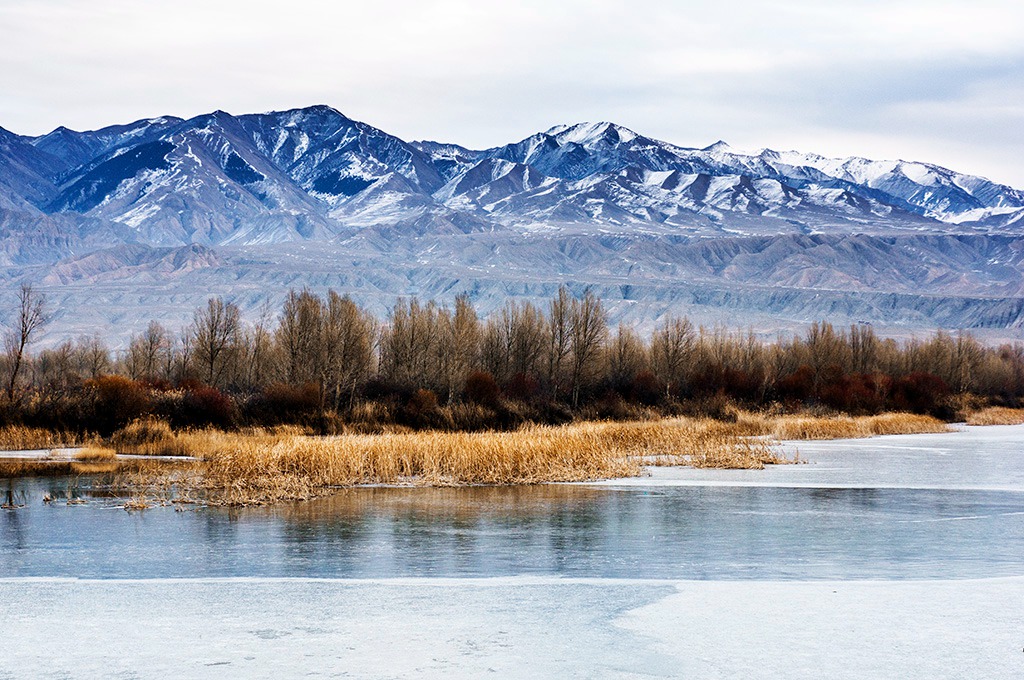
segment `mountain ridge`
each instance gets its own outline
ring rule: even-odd
[[[711,233],[751,229],[751,218],[760,223],[759,232],[910,229],[940,230],[953,223],[965,230],[1010,229],[1024,218],[1024,191],[928,163],[828,157],[791,151],[742,152],[720,141],[700,149],[659,141],[610,122],[563,124],[502,146],[479,150],[444,142],[407,142],[322,104],[310,107],[236,116],[220,111],[184,119],[166,115],[79,133],[63,127],[34,138],[0,132],[0,151],[12,160],[0,175],[0,205],[48,214],[73,213],[123,223],[140,230],[140,239],[153,245],[218,244],[250,239],[254,242],[331,238],[348,229],[429,219],[453,211],[466,211],[496,227],[512,225],[634,227]],[[265,234],[241,227],[255,219],[267,225]],[[305,233],[290,225],[300,213],[306,217]],[[198,214],[219,216],[196,224]]]
[[[54,330],[117,322],[118,333],[129,332],[153,313],[184,323],[185,307],[219,293],[254,308],[288,287],[336,287],[381,312],[399,296],[414,294],[446,299],[468,290],[486,314],[508,297],[538,300],[559,284],[592,286],[610,296],[611,320],[650,325],[668,313],[688,313],[709,322],[750,318],[764,329],[793,328],[820,318],[881,324],[898,333],[957,321],[1009,338],[1024,325],[1024,191],[928,163],[828,157],[792,151],[735,149],[721,140],[699,149],[661,141],[608,121],[557,125],[508,144],[478,150],[447,142],[405,140],[323,105],[238,116],[220,110],[186,119],[162,116],[81,132],[62,127],[33,138],[0,129],[0,276],[6,283],[0,305],[19,282],[35,282],[62,303]]]

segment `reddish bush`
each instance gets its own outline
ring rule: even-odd
[[[145,384],[152,390],[162,392],[167,392],[175,388],[170,381],[159,378],[153,378],[145,381]]]
[[[497,404],[500,391],[499,387],[491,374],[483,371],[474,371],[468,375],[465,384],[464,390],[466,397],[470,402],[488,406],[493,406]]]
[[[946,397],[950,394],[950,388],[941,378],[933,374],[922,372],[916,372],[897,379],[893,385],[891,401],[895,409],[928,414],[940,415],[941,406]]]
[[[795,401],[799,402],[807,400],[811,396],[814,384],[814,374],[812,369],[806,365],[802,365],[794,372],[778,381],[777,386],[777,390],[780,398],[785,401]]]
[[[427,427],[436,424],[435,420],[438,413],[438,400],[436,395],[433,391],[425,389],[417,389],[407,400],[401,411],[402,419],[404,423],[413,427]]]
[[[176,388],[185,391],[191,391],[200,388],[205,387],[205,383],[192,378],[185,378],[177,382]]]
[[[504,393],[511,399],[523,402],[529,402],[536,398],[540,392],[540,384],[538,380],[529,374],[519,373],[514,375],[505,388]]]
[[[202,385],[186,391],[183,403],[183,415],[187,425],[201,426],[212,425],[220,427],[231,427],[235,422],[236,409],[234,401],[227,395],[213,387]]]
[[[125,377],[113,375],[105,375],[85,381],[85,389],[92,395],[93,407],[93,418],[96,428],[105,435],[150,411],[149,389],[143,384]]]
[[[420,389],[415,391],[408,401],[406,407],[411,414],[422,414],[434,411],[438,406],[438,400],[436,395],[433,391],[425,389]]]
[[[722,371],[721,380],[721,388],[725,394],[735,399],[747,401],[752,401],[760,397],[761,378],[757,376],[739,369],[726,368]]]
[[[302,387],[294,387],[284,384],[276,384],[267,387],[247,404],[246,411],[247,418],[255,423],[273,425],[287,423],[291,424],[304,423],[317,414],[320,406],[320,394],[317,385],[309,384]]]
[[[594,409],[598,417],[602,419],[621,420],[627,419],[633,414],[625,401],[619,393],[613,390],[608,390],[594,403]]]
[[[629,390],[629,395],[631,400],[648,406],[652,406],[658,403],[664,394],[665,386],[651,371],[641,371],[632,380]]]

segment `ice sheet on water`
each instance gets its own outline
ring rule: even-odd
[[[651,468],[648,477],[600,482],[604,486],[743,486],[855,489],[932,489],[1002,491],[1024,491],[1024,425],[1011,426],[962,427],[956,432],[937,434],[899,435],[850,440],[784,442],[783,448],[788,456],[798,455],[805,464],[770,466],[764,470],[727,470],[680,468]]]
[[[377,677],[584,677],[593,678],[666,677],[893,678],[1020,677],[1019,613],[1024,607],[1024,578],[973,581],[769,583],[643,582],[543,579],[357,581],[261,580],[81,581],[67,580],[0,580],[0,594],[6,606],[5,639],[18,643],[0,645],[0,674],[16,678],[91,678],[96,677],[285,678],[308,674]]]

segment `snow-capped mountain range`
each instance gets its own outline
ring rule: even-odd
[[[7,281],[34,280],[70,303],[76,290],[90,285],[134,326],[132,295],[151,290],[145,306],[161,308],[160,291],[190,299],[216,292],[256,301],[294,285],[341,287],[383,309],[394,296],[413,293],[444,298],[461,288],[475,292],[485,306],[508,295],[537,296],[558,283],[642,288],[647,283],[703,290],[764,288],[855,294],[964,295],[1005,305],[1024,292],[1020,269],[1024,223],[1024,191],[926,163],[829,158],[791,151],[741,152],[721,141],[703,148],[687,148],[649,138],[613,123],[564,124],[504,146],[476,151],[452,143],[407,142],[323,105],[289,111],[235,116],[219,111],[186,120],[167,116],[82,133],[62,127],[39,137],[20,136],[0,128],[0,260]],[[673,295],[662,292],[613,302],[618,318],[649,322],[676,308]],[[799,324],[829,309],[766,309],[757,301],[751,311],[761,326]],[[966,325],[1015,327],[1022,319],[1004,308],[996,322],[984,314]],[[82,323],[82,310],[60,314],[76,330],[112,321],[109,313]],[[932,312],[915,321],[896,314],[888,323],[922,326],[947,322]],[[842,255],[822,251],[858,240],[866,245]],[[905,259],[921,276],[888,269]],[[711,318],[729,306],[711,302],[701,309]],[[744,302],[726,320],[742,323]],[[188,295],[188,278],[204,289]]]

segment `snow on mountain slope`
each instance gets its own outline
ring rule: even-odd
[[[0,209],[24,211],[30,214],[37,213],[38,205],[47,201],[56,193],[56,189],[49,176],[56,159],[32,146],[31,139],[22,137],[0,127]]]
[[[237,116],[218,111],[186,121],[166,116],[79,134],[63,127],[36,139],[0,134],[0,151],[13,159],[0,172],[0,208],[81,214],[130,226],[139,241],[156,245],[259,243],[330,238],[355,229],[456,221],[486,229],[513,226],[548,229],[664,231],[689,234],[842,233],[905,231],[1009,231],[1024,227],[1024,192],[928,164],[853,158],[841,160],[794,152],[741,152],[720,141],[703,149],[678,147],[607,122],[557,126],[513,144],[478,151],[436,142],[408,143],[324,105],[302,109]]]
[[[334,207],[391,174],[397,174],[407,181],[411,192],[429,193],[444,183],[428,157],[411,145],[368,125],[352,120],[330,107],[316,106],[311,108],[263,114],[244,115],[238,118],[239,123],[253,139],[258,149],[286,173],[306,191]]]
[[[971,221],[979,221],[992,214],[1024,208],[1024,192],[977,177],[966,175],[931,164],[901,161],[874,161],[857,157],[837,159],[792,151],[778,152],[768,149],[753,153],[739,152],[722,143],[698,151],[682,150],[684,154],[713,159],[720,169],[741,169],[747,175],[789,180],[794,186],[806,183],[826,184],[832,182],[843,183],[848,191],[889,202],[895,206],[941,221],[955,223],[960,216],[969,213]]]
[[[442,299],[469,290],[485,313],[511,296],[539,301],[566,283],[578,291],[590,285],[608,300],[613,319],[649,324],[669,313],[691,313],[700,320],[789,328],[824,317],[841,322],[864,321],[902,330],[956,324],[1010,335],[1024,324],[1024,192],[927,163],[830,158],[791,151],[740,151],[723,142],[692,149],[650,138],[609,122],[561,125],[503,146],[475,151],[449,142],[406,142],[324,105],[302,109],[236,116],[220,111],[186,120],[165,116],[81,133],[61,128],[35,139],[0,130],[0,298],[22,281],[39,282],[62,306],[54,327],[74,331],[102,320],[128,332],[153,317],[178,318],[208,294],[225,294],[249,309],[292,287],[337,287],[382,314],[397,296],[414,294]]]
[[[98,130],[81,132],[72,130],[62,126],[45,135],[32,139],[31,143],[37,148],[58,159],[59,163],[53,166],[54,180],[59,175],[75,168],[117,147],[140,141],[172,126],[182,122],[180,118],[169,116],[136,121],[130,124],[109,126]]]
[[[507,200],[504,205],[482,205],[471,197],[460,197],[489,213],[511,212],[516,223],[558,220],[671,225],[698,231],[713,229],[759,233],[768,228],[811,232],[837,227],[845,231],[886,228],[941,229],[934,221],[1005,229],[1024,216],[1024,192],[928,164],[853,159],[837,160],[810,154],[766,150],[745,154],[720,141],[702,149],[685,148],[648,138],[620,126],[605,122],[558,126],[513,144],[482,151],[424,142],[419,147],[433,157],[449,179],[448,190],[436,194],[450,206],[467,204],[451,189],[485,157],[528,165],[544,175],[565,181],[551,184],[546,192],[521,195],[522,200]],[[662,180],[663,190],[678,189],[674,196],[650,190]],[[751,224],[750,216],[761,216],[760,224]],[[604,184],[607,191],[593,188]]]
[[[119,222],[137,231],[140,241],[157,245],[210,244],[238,241],[273,242],[298,238],[328,237],[330,233],[315,201],[257,151],[236,118],[220,111],[161,129],[158,137],[149,136],[138,144],[117,147],[67,177],[59,196],[48,206],[50,210],[80,212]]]

